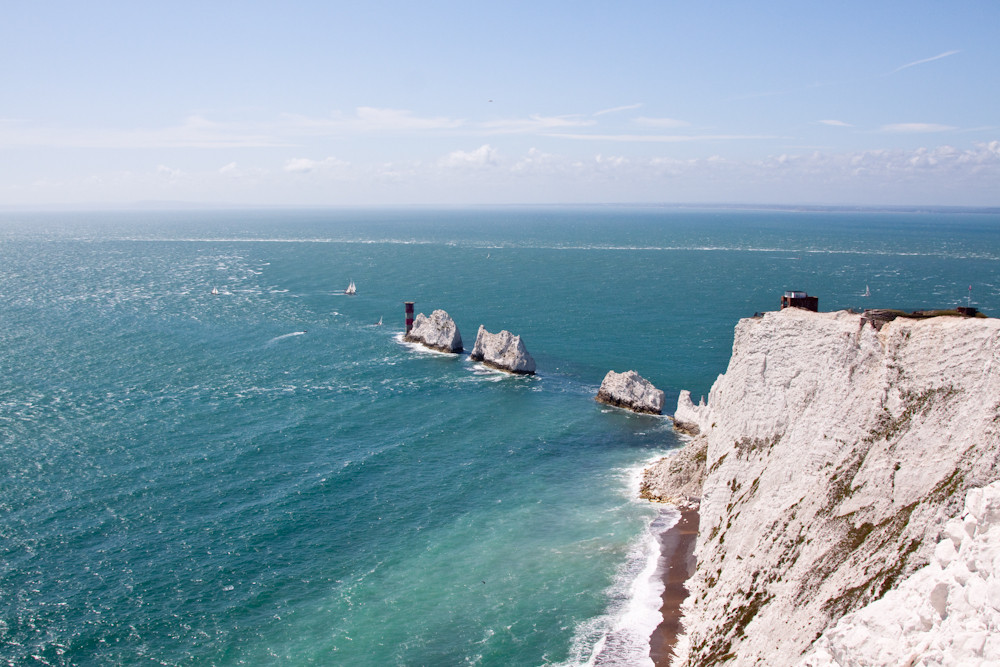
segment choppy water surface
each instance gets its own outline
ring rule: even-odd
[[[656,613],[650,526],[659,512],[635,499],[638,467],[678,444],[666,420],[600,407],[592,399],[606,370],[635,369],[665,390],[669,407],[682,387],[704,395],[728,359],[736,320],[774,307],[782,290],[796,288],[819,294],[821,309],[880,307],[911,309],[972,304],[993,315],[1000,311],[1000,218],[979,214],[795,213],[608,208],[604,209],[3,214],[0,223],[0,658],[11,664],[575,664],[591,660],[595,647],[608,646],[622,664],[641,657]],[[448,310],[471,348],[478,325],[520,333],[540,367],[536,378],[508,377],[470,363],[467,357],[422,352],[398,341],[406,299],[421,311]],[[342,295],[353,278],[359,294]]]

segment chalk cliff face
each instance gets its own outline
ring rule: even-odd
[[[597,401],[642,413],[655,414],[661,414],[664,401],[664,392],[658,389],[634,371],[630,370],[623,373],[609,371],[603,380],[596,398]]]
[[[480,361],[492,367],[514,373],[521,374],[534,374],[536,370],[536,364],[524,345],[520,336],[516,336],[505,330],[495,334],[489,333],[482,324],[478,331],[476,341],[469,357],[475,361]]]
[[[919,570],[883,597],[858,611],[848,614],[820,637],[800,667],[893,667],[911,663],[916,655],[924,665],[996,665],[1000,650],[1000,481],[967,492],[964,514],[946,524],[944,536],[935,547],[931,563]]]
[[[677,412],[702,432],[690,446],[706,447],[696,572],[688,584],[691,593],[684,606],[686,632],[676,647],[682,664],[796,664],[824,630],[845,615],[881,597],[930,561],[948,520],[961,514],[967,490],[1000,479],[1000,320],[940,317],[926,320],[896,319],[877,331],[857,315],[788,309],[738,323],[729,368],[713,385],[707,405],[696,408],[684,394]],[[652,488],[652,495],[670,496],[671,490]]]
[[[463,351],[463,344],[460,332],[452,319],[446,311],[438,309],[432,312],[431,316],[427,317],[422,313],[418,314],[414,320],[412,328],[404,340],[421,343],[430,348],[441,351],[457,353]]]

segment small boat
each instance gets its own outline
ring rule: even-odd
[[[217,287],[213,287],[211,291],[211,294],[214,295],[218,295],[219,293],[219,291]]]
[[[349,286],[345,289],[344,293],[347,295],[352,295],[356,294],[356,286],[353,280],[351,280]]]
[[[870,297],[870,292],[869,287],[870,286],[866,285],[865,293],[862,295],[865,297]]]
[[[383,324],[383,319],[381,315],[379,321],[374,325],[376,326],[382,326]]]

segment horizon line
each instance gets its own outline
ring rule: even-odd
[[[830,211],[887,211],[904,212],[943,211],[989,213],[1000,213],[1000,205],[905,204],[875,204],[845,203],[841,204],[805,203],[694,202],[637,202],[633,201],[576,202],[468,203],[455,204],[443,203],[357,204],[261,204],[194,202],[167,200],[151,200],[120,203],[68,204],[0,204],[0,212],[110,212],[149,211],[175,212],[186,211],[306,210],[375,210],[442,209],[453,210],[495,208],[605,208],[609,207],[744,210],[767,210],[813,212]]]

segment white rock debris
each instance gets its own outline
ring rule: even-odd
[[[969,490],[963,514],[945,525],[944,537],[935,548],[931,563],[913,574],[879,600],[845,616],[833,627],[826,629],[800,667],[845,667],[913,665],[995,665],[1000,657],[1000,483],[993,483],[986,487]]]

